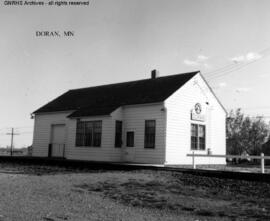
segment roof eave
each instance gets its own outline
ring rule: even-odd
[[[214,91],[213,90],[204,77],[201,72],[200,70],[198,73],[206,84],[209,89],[213,95],[216,99],[217,101],[220,105],[224,111],[227,116],[228,114],[228,113],[226,109],[223,105],[219,99],[216,95]]]
[[[60,111],[39,111],[41,112],[37,111],[33,112],[32,115],[38,115],[43,114],[41,115],[46,114],[53,114],[66,113],[73,112],[76,110],[64,110]]]
[[[96,115],[82,116],[77,116],[71,117],[73,116],[67,116],[67,118],[72,119],[77,119],[86,118],[101,117],[110,117],[110,114],[106,115]]]

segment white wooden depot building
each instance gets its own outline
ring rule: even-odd
[[[191,164],[192,158],[185,156],[193,152],[205,154],[210,153],[215,154],[226,154],[225,139],[225,125],[226,111],[202,76],[200,72],[194,72],[160,77],[156,77],[156,72],[152,71],[151,78],[142,80],[70,90],[55,99],[34,112],[34,121],[33,156],[44,157],[61,157],[69,159],[96,161],[123,162],[154,164]],[[225,159],[196,158],[196,164],[225,164]]]

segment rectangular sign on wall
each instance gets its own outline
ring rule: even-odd
[[[205,121],[205,115],[201,114],[196,114],[198,113],[191,112],[191,120],[200,121]]]

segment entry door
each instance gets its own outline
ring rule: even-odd
[[[123,160],[126,162],[133,162],[135,157],[135,131],[133,130],[126,130],[125,134],[125,138],[124,151]]]
[[[52,157],[64,157],[65,143],[65,125],[63,124],[60,124],[56,125],[52,125],[52,138],[51,142],[52,146]]]

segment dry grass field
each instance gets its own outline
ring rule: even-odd
[[[259,182],[253,182],[205,177],[175,172],[138,170],[134,171],[103,171],[79,170],[48,166],[19,165],[8,163],[0,163],[0,221],[59,221],[68,220],[75,221],[98,220],[163,220],[263,220],[270,220],[270,184]]]

